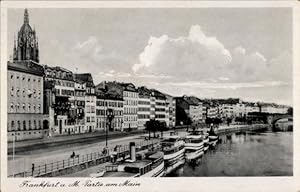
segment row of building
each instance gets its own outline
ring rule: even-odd
[[[105,81],[95,85],[91,73],[83,73],[79,74],[60,67],[54,67],[39,63],[39,53],[38,42],[36,33],[29,24],[29,19],[28,12],[25,8],[24,18],[24,22],[18,33],[18,38],[14,43],[13,58],[8,63],[8,74],[7,72],[8,92],[7,106],[8,112],[8,140],[23,140],[54,136],[55,135],[65,135],[78,134],[97,131],[104,131],[110,128],[110,131],[123,131],[133,129],[145,129],[145,123],[151,119],[165,122],[168,127],[173,127],[177,125],[189,124],[188,119],[193,123],[203,123],[206,118],[243,116],[251,112],[259,112],[286,113],[286,108],[275,105],[269,105],[265,107],[256,103],[245,103],[238,99],[216,100],[201,100],[196,97],[189,96],[175,97],[161,92],[155,89],[150,89],[146,87],[136,87],[133,83],[110,82]],[[112,111],[113,117],[111,123],[108,122],[108,110]]]

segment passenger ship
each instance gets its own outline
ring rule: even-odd
[[[89,175],[92,177],[159,177],[163,176],[165,172],[164,169],[164,156],[163,152],[157,151],[151,151],[140,153],[136,155],[135,152],[135,147],[131,146],[130,149],[130,158],[124,161],[120,162],[114,163],[105,167],[105,170]]]
[[[214,145],[215,147],[219,139],[219,137],[215,132],[213,129],[212,125],[208,133],[209,135],[208,134],[209,140],[209,142],[210,146],[214,147]]]
[[[164,138],[161,143],[162,146],[162,150],[164,154],[164,160],[166,169],[165,170],[165,174],[167,174],[171,172],[177,168],[185,163],[184,152],[185,152],[185,148],[184,141],[177,135],[169,135],[171,136],[164,137]]]
[[[209,148],[209,134],[207,133],[203,133],[203,137],[204,147],[204,152],[206,152]]]
[[[185,141],[185,157],[187,161],[190,161],[196,159],[204,154],[204,143],[202,133],[198,131],[194,131],[189,135],[186,136]]]

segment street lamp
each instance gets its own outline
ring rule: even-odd
[[[114,117],[113,110],[114,109],[107,109],[107,117],[109,124],[108,123],[109,127],[107,128],[106,126],[106,147],[108,146],[108,142],[107,144],[108,140],[108,128],[110,131],[111,127],[111,123]]]

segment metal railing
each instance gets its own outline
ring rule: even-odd
[[[75,155],[74,158],[70,158],[50,163],[37,165],[34,166],[34,169],[29,170],[19,173],[7,176],[10,177],[38,177],[46,175],[69,168],[82,165],[91,162],[97,162],[97,164],[105,163],[106,162],[110,162],[112,159],[112,154],[116,154],[116,158],[119,159],[117,158],[125,157],[129,155],[129,146],[126,145],[119,147],[115,150],[111,149],[106,153],[100,152],[100,151],[82,155]],[[140,151],[145,149],[149,147],[150,146],[155,146],[160,141],[154,141],[149,140],[151,141],[143,141],[137,142],[136,147],[136,151]]]

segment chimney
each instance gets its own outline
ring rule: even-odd
[[[130,148],[130,156],[131,162],[135,162],[136,160],[136,153],[135,142],[130,142],[129,146]]]

